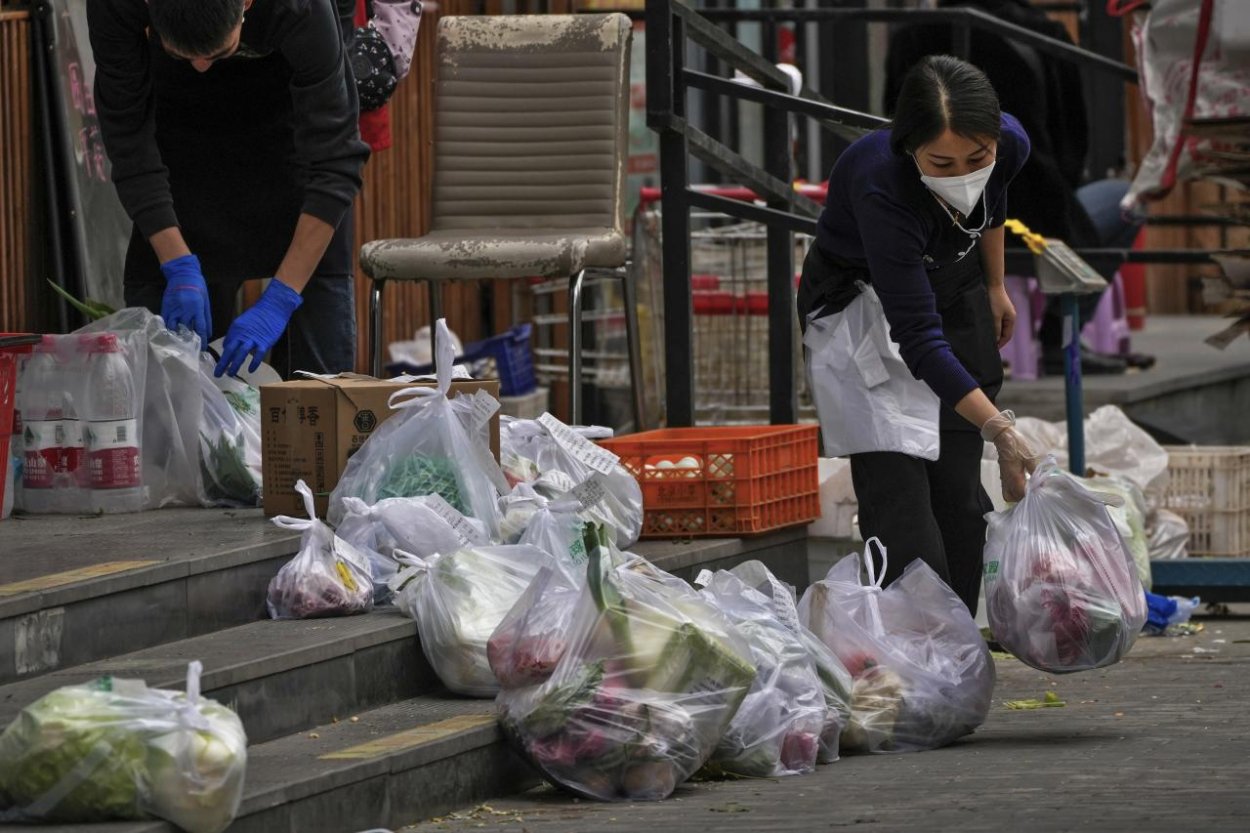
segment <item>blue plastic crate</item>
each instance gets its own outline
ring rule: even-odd
[[[494,358],[500,383],[501,396],[521,396],[533,392],[537,387],[531,344],[532,324],[525,323],[516,326],[504,333],[467,345],[463,357],[465,361],[474,362],[489,358]]]
[[[466,363],[470,364],[489,359],[494,360],[500,385],[500,395],[509,397],[527,395],[538,388],[533,362],[531,343],[532,325],[527,323],[515,326],[506,332],[468,345],[464,348],[464,353],[455,359],[456,364]],[[405,363],[387,364],[385,370],[390,375],[408,374],[415,375],[427,375],[435,372],[432,364],[418,366]]]

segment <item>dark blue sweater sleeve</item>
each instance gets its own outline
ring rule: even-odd
[[[913,376],[927,384],[945,404],[952,406],[979,385],[955,355],[943,332],[935,296],[923,263],[925,237],[923,223],[913,210],[876,191],[862,200],[855,213],[873,286],[881,301],[892,339],[898,343],[902,357]]]

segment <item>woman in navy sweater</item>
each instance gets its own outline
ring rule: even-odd
[[[1005,499],[1018,500],[1035,457],[1014,428],[1014,415],[992,404],[1004,380],[998,349],[1010,339],[1016,315],[1004,288],[1004,227],[1008,186],[1029,154],[1029,140],[1016,118],[1000,112],[997,96],[983,72],[951,56],[930,56],[915,66],[902,85],[892,126],[859,139],[840,156],[833,170],[816,238],[804,263],[798,301],[808,371],[828,456],[849,455],[863,537],[877,536],[890,552],[888,582],[918,556],[935,569],[975,614],[989,500],[979,480],[983,440],[997,445]]]

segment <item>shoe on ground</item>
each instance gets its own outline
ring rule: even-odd
[[[1080,352],[1081,358],[1081,371],[1083,375],[1111,375],[1124,373],[1128,366],[1124,358],[1101,353],[1082,347]],[[1046,375],[1064,375],[1064,355],[1062,349],[1043,351],[1043,370]]]

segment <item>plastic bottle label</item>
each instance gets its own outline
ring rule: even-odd
[[[138,487],[142,483],[136,419],[92,422],[88,430],[88,450],[89,484],[92,489],[116,489]]]
[[[86,455],[86,447],[84,426],[82,421],[66,419],[60,422],[58,428],[58,433],[60,438],[61,458],[59,472],[74,476],[80,481],[85,478],[79,476],[83,471],[84,460]]]
[[[24,450],[23,487],[29,489],[48,489],[53,487],[56,474],[61,464],[62,450],[57,438],[59,422],[49,421],[27,421],[23,427]]]

